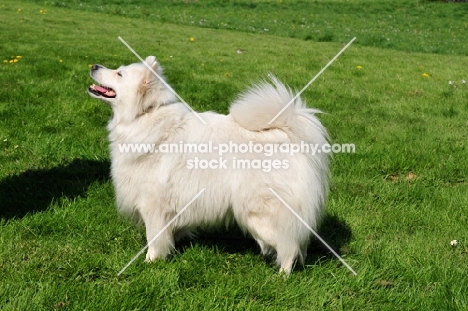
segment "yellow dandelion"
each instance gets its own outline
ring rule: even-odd
[[[196,40],[192,37],[190,37],[189,41],[192,42],[194,42]]]
[[[360,65],[359,64],[356,68],[359,70],[361,70],[363,67]]]
[[[61,63],[64,61],[61,59],[58,61]]]
[[[2,61],[5,63],[8,63],[8,60],[6,59]]]
[[[22,9],[20,7],[17,11],[18,13],[22,11]]]
[[[13,64],[13,60],[10,60],[9,63],[12,64]]]
[[[17,59],[21,59],[23,57],[21,56],[16,56]]]
[[[43,14],[43,10],[40,10],[39,13],[42,14]]]
[[[13,59],[13,63],[19,62],[18,61],[18,59]]]
[[[92,64],[88,64],[88,67],[91,68],[92,68]]]
[[[429,74],[425,73],[423,73],[422,76],[425,77],[429,77]]]

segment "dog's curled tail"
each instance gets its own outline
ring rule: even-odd
[[[293,142],[304,141],[311,142],[317,144],[323,144],[327,142],[328,136],[326,130],[315,115],[322,112],[320,110],[308,108],[300,97],[294,98],[295,96],[292,91],[272,75],[269,75],[271,83],[264,81],[254,86],[238,97],[230,107],[230,114],[237,123],[244,128],[253,131],[262,131],[277,128],[289,133]]]

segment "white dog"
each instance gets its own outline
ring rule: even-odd
[[[231,106],[229,115],[222,115],[211,112],[196,114],[178,100],[169,86],[162,81],[162,68],[151,55],[143,62],[112,70],[94,64],[89,75],[100,85],[91,85],[88,91],[90,95],[109,104],[114,112],[108,126],[112,162],[111,171],[119,210],[135,217],[145,224],[148,243],[160,234],[154,242],[149,244],[146,261],[164,258],[173,250],[175,241],[201,228],[230,224],[235,221],[243,231],[250,234],[258,243],[263,254],[276,254],[276,260],[282,271],[289,274],[295,261],[304,262],[312,232],[278,198],[275,193],[312,228],[316,229],[321,217],[328,189],[328,157],[326,153],[293,152],[284,147],[327,144],[327,132],[315,115],[320,111],[307,108],[300,98],[287,107],[294,94],[275,78],[253,87],[237,99]],[[174,218],[203,188],[205,190],[171,223]],[[189,145],[206,147],[182,152],[182,147]],[[154,149],[127,149],[137,146],[154,146]],[[178,151],[168,152],[167,146],[180,147]],[[274,121],[269,122],[286,106],[284,110]]]

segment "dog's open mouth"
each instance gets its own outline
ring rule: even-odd
[[[89,91],[94,94],[98,96],[102,96],[108,98],[115,98],[116,96],[116,95],[115,91],[111,88],[103,86],[93,84],[89,87]]]

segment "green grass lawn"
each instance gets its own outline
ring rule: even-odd
[[[468,310],[468,230],[468,83],[468,63],[468,5],[438,1],[253,1],[58,1],[4,1],[0,3],[1,28],[0,65],[0,310],[325,310]],[[109,158],[106,125],[111,115],[110,108],[87,95],[90,64],[98,63],[111,68],[138,61],[118,39],[120,35],[143,57],[154,54],[164,67],[170,84],[195,110],[225,113],[236,95],[271,72],[295,89],[301,89],[354,35],[358,39],[303,94],[309,105],[327,112],[320,116],[335,143],[355,143],[355,154],[335,154],[331,166],[331,190],[327,204],[327,216],[320,233],[359,274],[355,277],[316,240],[311,244],[305,269],[296,269],[288,279],[283,278],[270,262],[260,257],[257,245],[236,230],[203,233],[199,239],[182,243],[169,261],[145,264],[143,255],[118,278],[117,274],[145,244],[145,231],[117,214],[109,174]]]

